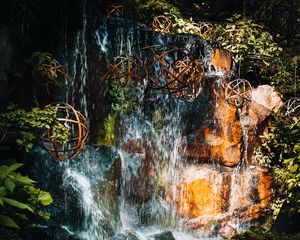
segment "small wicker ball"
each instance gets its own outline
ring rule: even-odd
[[[111,18],[124,16],[125,12],[125,10],[124,6],[118,3],[112,3],[114,4],[110,4],[106,9],[107,17]]]
[[[207,22],[199,22],[199,33],[198,33],[200,38],[209,39],[211,38],[212,33],[213,29],[213,25],[211,23]]]
[[[67,127],[70,133],[69,139],[64,143],[52,138],[52,133],[53,129],[49,129],[40,136],[41,143],[43,148],[49,153],[52,158],[59,160],[65,160],[70,159],[76,156],[84,146],[87,140],[89,132],[89,127],[87,121],[83,115],[78,111],[74,109],[71,105],[64,103],[54,103],[49,105],[54,107],[56,111],[56,115],[57,119],[63,126]]]
[[[172,19],[168,17],[163,15],[159,15],[159,16],[154,17],[152,23],[152,29],[157,32],[159,32],[165,34],[170,34],[172,33],[173,25]]]
[[[234,80],[229,82],[226,87],[225,90],[225,97],[228,103],[237,107],[241,107],[245,104],[249,103],[251,100],[251,95],[252,87],[249,81],[244,79],[236,79]]]

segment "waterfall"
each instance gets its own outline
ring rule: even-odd
[[[47,186],[47,190],[55,192],[63,203],[58,209],[57,218],[61,226],[65,226],[80,239],[96,240],[127,239],[132,236],[140,240],[153,239],[153,235],[170,230],[176,239],[194,240],[199,239],[221,239],[220,232],[227,226],[239,229],[249,223],[248,219],[240,221],[240,212],[244,213],[245,208],[255,206],[257,198],[264,196],[255,190],[256,185],[262,185],[258,169],[248,165],[247,155],[248,133],[247,125],[236,118],[236,110],[228,105],[224,99],[224,88],[221,82],[230,75],[228,67],[223,61],[232,61],[227,53],[220,54],[216,44],[185,35],[175,36],[165,36],[151,31],[143,26],[124,19],[101,19],[101,24],[94,28],[88,28],[85,9],[83,11],[83,22],[74,39],[74,45],[68,59],[68,67],[71,79],[65,98],[86,116],[90,124],[91,133],[90,142],[78,156],[65,162],[58,163],[48,159],[45,163],[51,171],[50,176],[54,176],[61,185],[57,190],[55,184]],[[196,59],[202,60],[205,70],[204,88],[198,99],[192,103],[183,102],[173,98],[168,92],[151,89],[145,74],[141,71],[138,82],[129,82],[127,95],[135,104],[135,109],[117,112],[112,107],[111,82],[103,79],[113,58],[120,56],[137,57],[144,62],[150,54],[144,49],[150,46],[167,44],[191,50]],[[115,115],[115,140],[111,147],[94,146],[103,122],[110,115]],[[156,65],[153,74],[159,75],[160,67]],[[171,57],[167,54],[165,58],[171,62]],[[241,129],[241,134],[233,135]],[[42,161],[46,158],[43,154]]]

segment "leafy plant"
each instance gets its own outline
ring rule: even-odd
[[[268,64],[264,57],[271,57],[278,56],[282,49],[274,41],[272,35],[265,31],[263,27],[253,22],[251,19],[243,18],[237,14],[232,17],[227,19],[227,23],[221,24],[216,25],[216,40],[221,43],[224,48],[232,51],[235,55],[235,61],[237,62],[254,55],[257,58],[263,60],[265,64]]]
[[[115,133],[116,115],[114,114],[110,114],[105,118],[103,126],[104,124],[104,126],[99,129],[101,129],[97,141],[97,145],[107,146],[111,146],[114,145],[115,139]],[[102,130],[104,130],[103,132],[102,134]]]
[[[155,16],[164,14],[165,13],[169,13],[176,16],[180,17],[181,13],[179,9],[168,1],[166,0],[135,0],[133,3],[136,9],[139,20],[146,21],[146,22],[150,20]]]
[[[37,132],[52,128],[52,134],[51,138],[54,138],[62,143],[67,141],[69,136],[69,129],[58,121],[56,117],[56,110],[51,106],[46,106],[45,109],[33,108],[28,112],[23,109],[15,108],[17,107],[13,105],[11,105],[7,108],[7,112],[0,113],[0,128],[15,133],[16,137],[16,143],[21,146],[24,147],[27,152],[31,150],[33,146],[33,142],[38,138]]]
[[[121,86],[116,84],[114,85],[112,85],[110,91],[110,95],[112,99],[112,108],[114,112],[118,114],[124,112],[122,113],[134,110],[136,106],[135,102],[129,98],[129,88],[125,86]]]
[[[273,215],[275,220],[280,210],[287,211],[291,215],[296,213],[300,213],[300,196],[299,192],[300,186],[300,141],[299,143],[300,135],[300,118],[284,116],[281,112],[273,117],[273,123],[268,132],[263,135],[264,143],[263,145],[268,156],[274,169],[274,178],[276,186],[274,189],[276,198],[271,206],[271,210],[273,210]],[[287,209],[282,209],[283,205]]]
[[[52,203],[52,198],[50,194],[39,189],[34,186],[36,182],[28,177],[23,175],[15,171],[24,165],[22,164],[16,163],[9,166],[4,165],[0,166],[0,225],[7,227],[12,228],[20,229],[20,226],[25,223],[28,223],[28,215],[33,214],[39,216],[46,220],[50,219],[50,214],[41,210],[40,207],[42,206],[46,206]]]
[[[299,72],[300,68],[300,55],[296,55],[298,56],[291,57],[287,56],[273,59],[271,66],[268,67],[266,74],[269,79],[270,84],[273,86],[283,94],[286,95],[292,95],[299,91],[300,89],[300,85],[298,84],[299,80],[298,78],[299,78],[296,73]]]
[[[275,234],[273,233],[268,229],[262,227],[254,226],[252,227],[251,227],[246,231],[233,237],[232,240],[295,240],[299,239],[300,235],[298,234],[293,235],[289,234],[283,234],[285,235],[279,234]]]

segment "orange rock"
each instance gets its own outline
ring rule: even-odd
[[[224,95],[224,89],[221,88],[219,91],[219,95],[216,101],[218,102],[212,104],[212,109],[215,119],[215,126],[209,127],[204,128],[206,129],[200,129],[198,133],[195,141],[186,143],[185,150],[183,153],[186,157],[196,159],[203,160],[209,162],[218,162],[225,166],[236,166],[240,162],[241,156],[242,131],[242,127],[237,115],[237,111],[235,107],[227,104]]]
[[[214,170],[210,165],[203,164],[198,166],[187,166],[187,167],[184,173],[181,177],[181,181],[177,187],[177,201],[176,199],[177,208],[181,216],[185,217],[189,217],[193,218],[204,215],[216,215],[222,213],[223,209],[226,209],[226,205],[229,195],[228,186],[228,173],[224,172],[222,175],[218,170]]]
[[[213,53],[212,55],[212,59],[211,61],[213,66],[218,69],[225,71],[229,73],[231,71],[232,63],[232,56],[231,52],[216,48]]]
[[[176,198],[175,200],[178,212],[182,219],[187,219],[187,226],[191,229],[200,229],[204,231],[209,235],[209,229],[216,229],[212,226],[220,224],[226,226],[229,221],[240,222],[246,222],[263,217],[264,213],[270,202],[271,192],[271,179],[267,170],[263,168],[255,166],[249,166],[242,170],[235,170],[231,168],[223,167],[219,166],[217,167],[210,164],[190,164],[185,166],[177,187]],[[168,201],[172,201],[172,196],[168,195]],[[228,229],[223,229],[225,236]]]

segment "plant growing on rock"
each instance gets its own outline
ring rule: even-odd
[[[48,129],[52,128],[52,134],[51,138],[54,138],[58,141],[63,143],[68,140],[69,133],[69,129],[58,121],[56,117],[56,110],[51,106],[46,106],[45,109],[36,108],[32,108],[30,112],[23,109],[17,108],[13,105],[10,105],[5,112],[0,113],[0,129],[7,131],[16,138],[16,143],[20,146],[24,147],[25,151],[30,151],[33,146],[33,142],[38,139],[38,132]]]

